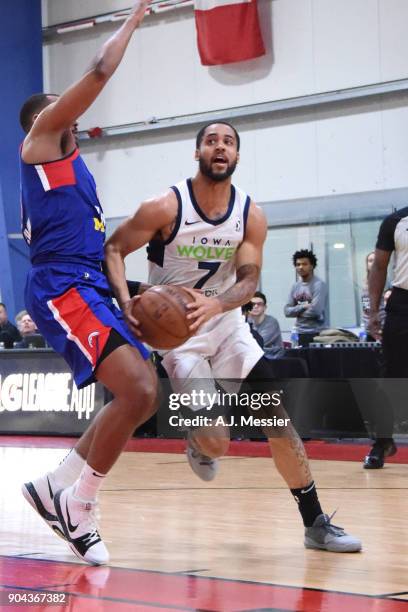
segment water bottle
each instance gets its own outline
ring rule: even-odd
[[[290,337],[292,348],[299,348],[299,335],[295,329],[293,329]]]
[[[359,332],[359,342],[366,342],[367,340],[367,333],[364,329]]]

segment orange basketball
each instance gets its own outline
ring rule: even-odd
[[[189,329],[189,324],[186,318],[188,313],[186,305],[194,301],[191,295],[181,287],[169,285],[158,285],[150,288],[142,294],[140,299],[134,303],[132,315],[139,321],[142,334],[142,340],[154,348],[159,349],[170,349],[178,347],[194,334]]]

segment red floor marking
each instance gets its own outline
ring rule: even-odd
[[[320,441],[305,442],[308,458],[320,460],[355,461],[361,462],[369,450],[371,445]],[[77,442],[77,438],[29,436],[0,436],[0,447],[65,448],[71,448]],[[132,438],[127,444],[125,450],[129,452],[147,452],[177,454],[185,453],[185,440],[176,439]],[[270,457],[270,450],[267,442],[259,441],[231,441],[230,447],[227,456],[244,457]],[[408,464],[408,446],[399,445],[397,455],[386,459],[386,463]]]
[[[70,594],[75,611],[109,610],[147,612],[173,612],[177,610],[219,612],[245,612],[276,609],[294,612],[343,612],[346,607],[348,612],[406,612],[406,602],[352,594],[281,586],[277,585],[211,578],[109,567],[94,567],[24,558],[0,557],[0,585],[12,590],[23,589],[32,589],[28,592],[48,590]],[[32,605],[29,612],[39,612],[45,607]]]

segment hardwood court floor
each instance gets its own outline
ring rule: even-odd
[[[227,457],[221,461],[220,473],[212,483],[203,483],[191,473],[183,455],[156,453],[125,453],[108,476],[100,498],[102,515],[101,530],[111,554],[111,568],[86,568],[79,564],[66,545],[48,529],[24,500],[19,491],[20,483],[55,466],[65,454],[66,450],[0,447],[0,471],[2,475],[0,545],[0,586],[34,590],[51,589],[75,594],[75,603],[63,610],[195,610],[221,612],[244,610],[342,610],[408,611],[408,589],[407,466],[392,463],[378,471],[364,471],[360,462],[311,461],[324,510],[329,513],[339,508],[334,521],[362,538],[364,551],[356,554],[335,554],[304,549],[302,524],[295,504],[269,458]],[[354,597],[350,594],[364,595],[369,597]]]

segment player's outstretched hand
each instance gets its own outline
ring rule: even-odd
[[[128,326],[132,332],[136,337],[141,338],[142,334],[140,330],[140,324],[138,320],[132,315],[134,304],[142,297],[138,295],[132,298],[127,302],[123,306],[123,314],[126,322]]]
[[[143,19],[150,0],[136,0],[131,11],[128,19],[130,20],[136,29],[139,26]]]
[[[207,298],[202,292],[185,288],[191,294],[195,301],[186,306],[190,313],[186,316],[190,323],[189,329],[194,332],[203,324],[214,316],[223,312],[221,302],[216,298]]]
[[[370,335],[376,339],[376,340],[381,341],[382,335],[381,324],[380,317],[378,312],[371,313],[368,323],[367,328],[367,329]]]

